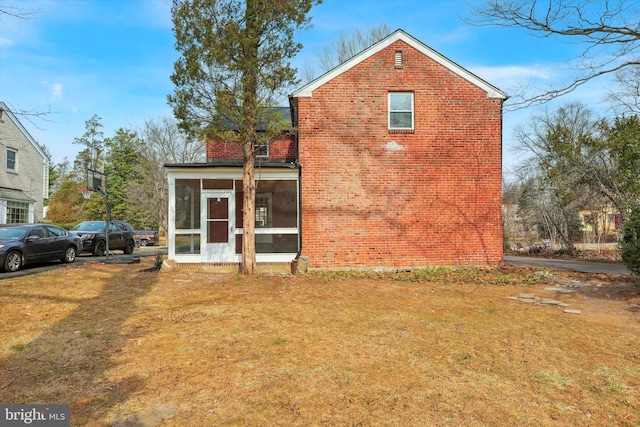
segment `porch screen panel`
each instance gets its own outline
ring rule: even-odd
[[[256,253],[260,254],[263,253],[294,253],[298,252],[298,234],[255,234],[256,242]],[[236,237],[236,254],[242,254],[242,244],[243,236],[239,233]]]
[[[176,179],[175,184],[175,225],[176,229],[200,229],[200,194],[201,192],[199,179]]]
[[[175,254],[200,254],[200,234],[177,234],[175,237]]]
[[[271,198],[271,207],[272,211],[269,215],[271,219],[271,227],[278,228],[288,228],[297,227],[297,210],[298,206],[297,197],[297,182],[292,180],[277,180],[273,181],[259,181],[257,188],[257,195],[264,194],[266,198]]]
[[[207,215],[208,220],[207,229],[207,243],[227,243],[229,239],[228,233],[229,225],[228,216],[229,200],[225,196],[220,198],[208,198]]]
[[[256,198],[256,228],[295,228],[298,226],[297,221],[298,212],[297,187],[297,182],[293,180],[276,180],[268,181],[264,180],[262,181],[257,181]],[[236,223],[240,229],[243,222],[242,214],[243,204],[243,197],[242,186],[236,185]]]

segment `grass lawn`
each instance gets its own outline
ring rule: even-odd
[[[0,403],[69,403],[72,426],[236,426],[455,426],[640,426],[640,286],[637,279],[541,271],[520,267],[453,271],[444,269],[400,274],[329,273],[292,276],[266,275],[251,277],[190,271],[148,271],[154,260],[145,257],[139,265],[76,264],[40,274],[0,281]],[[539,304],[544,298],[559,300],[568,306]],[[530,294],[526,300],[513,299],[521,294]],[[580,310],[580,314],[564,313],[566,309]]]

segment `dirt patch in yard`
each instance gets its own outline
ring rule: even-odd
[[[438,269],[392,274],[342,272],[304,275],[262,275],[250,278],[185,270],[149,272],[153,260],[143,259],[140,265],[77,264],[51,272],[0,281],[0,403],[69,403],[72,425],[164,425],[168,426],[247,425],[473,426],[478,425],[640,425],[640,288],[637,278],[578,274],[521,267],[463,270]],[[522,293],[537,296],[529,303],[514,298]],[[540,304],[543,299],[559,300],[563,305]],[[565,313],[568,307],[581,314]]]

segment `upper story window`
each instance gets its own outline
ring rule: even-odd
[[[268,142],[264,142],[266,143],[257,143],[254,145],[254,149],[256,157],[268,157]]]
[[[389,114],[389,130],[414,130],[414,94],[411,92],[390,92],[388,96]]]
[[[6,161],[6,166],[7,170],[12,171],[17,171],[17,151],[9,148],[7,148],[6,155],[7,163]]]

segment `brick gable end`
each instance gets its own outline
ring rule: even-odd
[[[502,99],[490,99],[486,92],[402,41],[398,41],[316,89],[311,97],[297,98],[301,176],[302,226],[302,255],[309,257],[310,268],[497,264],[502,262],[501,155]],[[413,92],[415,102],[415,130],[394,133],[388,129],[388,94],[391,90]],[[395,53],[402,50],[403,61],[402,68],[395,67]]]

